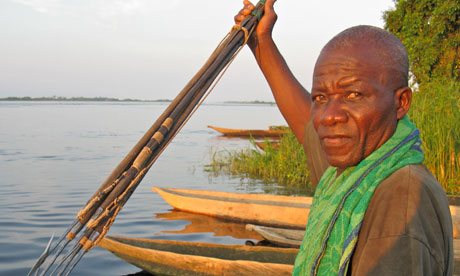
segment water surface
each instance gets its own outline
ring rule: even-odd
[[[0,102],[0,275],[25,275],[45,247],[52,233],[61,234],[73,220],[77,212],[167,106],[165,103],[107,103],[75,102]],[[108,234],[141,238],[169,239],[230,244],[241,244],[245,241],[236,235],[217,234],[211,231],[194,233],[185,230],[191,222],[185,219],[171,219],[171,207],[156,194],[151,191],[152,186],[237,192],[264,192],[266,188],[262,183],[228,176],[212,176],[204,171],[203,166],[209,163],[211,151],[248,147],[248,141],[240,139],[226,139],[207,127],[211,125],[233,128],[266,128],[271,125],[286,125],[276,106],[264,105],[224,104],[208,104],[202,106],[158,159],[117,218]],[[124,275],[138,272],[139,269],[115,257],[110,253],[98,247],[88,253],[71,275]]]

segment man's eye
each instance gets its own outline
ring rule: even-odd
[[[347,94],[347,98],[350,99],[355,99],[361,96],[362,95],[358,92],[350,92]]]
[[[319,102],[323,100],[324,100],[324,96],[322,95],[317,95],[313,96],[313,102]]]

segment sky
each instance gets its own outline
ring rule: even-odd
[[[150,100],[174,98],[205,62],[220,41],[233,26],[233,17],[242,7],[242,0],[90,0],[69,1],[65,0],[2,0],[0,5],[0,97],[50,97],[106,97]],[[382,12],[394,7],[393,0],[278,0],[274,7],[279,17],[273,33],[274,39],[292,71],[306,89],[310,90],[314,63],[323,45],[336,34],[349,27],[362,24],[383,27]],[[239,101],[274,101],[269,89],[249,49],[245,47],[238,56],[209,97],[206,102]]]

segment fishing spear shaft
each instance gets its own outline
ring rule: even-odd
[[[265,1],[261,0],[256,6],[253,14],[241,22],[239,28],[233,29],[227,37],[218,46],[204,65],[187,84],[140,140],[114,170],[90,199],[85,206],[79,213],[75,222],[64,234],[57,245],[48,254],[52,252],[66,237],[68,241],[59,249],[58,253],[45,271],[50,267],[68,244],[87,225],[81,237],[74,248],[65,259],[58,264],[55,270],[64,263],[64,267],[59,274],[64,273],[68,266],[72,263],[69,273],[82,257],[78,252],[83,248],[84,252],[88,251],[101,239],[113,222],[115,217],[129,198],[154,162],[196,109],[200,101],[214,81],[233,58],[235,54],[248,39],[248,31],[253,29],[262,15]],[[72,264],[73,258],[78,255],[77,259]],[[35,265],[29,275],[36,270]],[[44,262],[40,257],[39,261]]]

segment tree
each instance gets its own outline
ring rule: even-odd
[[[414,77],[414,81],[418,84],[426,83],[435,78],[448,79],[460,82],[460,4],[457,0],[394,0],[396,8],[385,11],[383,17],[385,21],[385,29],[399,37],[407,49],[410,62],[410,69]]]

